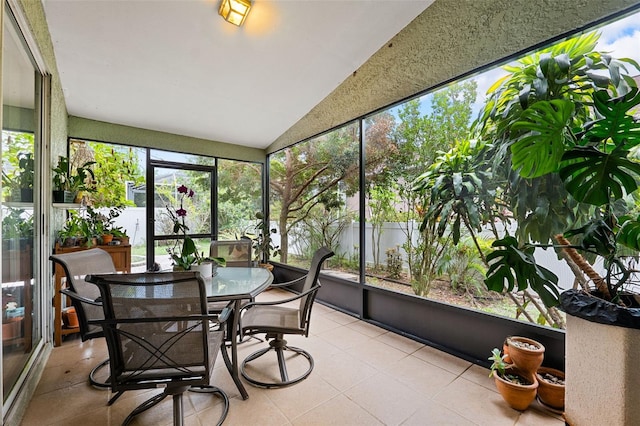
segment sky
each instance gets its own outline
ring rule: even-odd
[[[639,12],[598,28],[592,29],[600,31],[601,35],[599,42],[596,48],[597,51],[606,52],[610,53],[614,58],[630,58],[640,63],[640,12]],[[476,118],[478,113],[486,98],[486,90],[501,77],[507,74],[499,67],[471,77],[478,82],[476,103],[473,106],[472,120]],[[422,98],[422,113],[427,115],[430,110],[428,96]],[[640,74],[640,70],[636,70],[631,65],[627,69],[629,75],[634,76]]]

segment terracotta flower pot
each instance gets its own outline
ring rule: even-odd
[[[525,337],[515,336],[511,336],[507,338],[508,353],[512,363],[516,365],[518,368],[526,373],[528,377],[533,377],[543,361],[545,349],[543,345],[536,341]]]
[[[509,349],[506,338],[503,344],[503,359],[505,363],[511,364],[512,362],[512,361],[509,355]]]
[[[2,325],[2,339],[3,341],[12,339],[21,336],[21,329],[23,317],[18,317],[14,318],[10,318],[4,321]]]
[[[62,317],[65,327],[70,328],[78,328],[79,326],[79,321],[74,307],[70,307],[65,309],[62,313]]]
[[[561,378],[564,383],[565,375],[562,371],[546,367],[540,367],[536,373],[536,377],[539,384],[537,392],[539,398],[541,402],[555,409],[559,409],[560,410],[564,408],[565,390],[564,384],[551,383],[544,379],[545,373]]]
[[[515,367],[511,367],[507,369],[507,374],[517,374],[530,381],[531,384],[526,385],[514,383],[507,380],[494,373],[494,378],[497,389],[507,404],[514,409],[521,411],[526,410],[536,396],[537,389],[539,385],[534,376],[527,376],[527,373]]]
[[[266,269],[270,271],[273,271],[274,267],[275,266],[269,263],[259,263],[259,267]]]

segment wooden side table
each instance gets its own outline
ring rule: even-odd
[[[62,282],[65,275],[64,270],[60,264],[54,262],[55,268],[54,291],[54,346],[60,346],[62,342],[62,336],[79,332],[79,327],[62,329],[62,295],[60,291],[63,287]],[[116,270],[120,272],[131,273],[131,245],[105,245],[96,247],[107,251],[111,256]],[[54,249],[54,254],[59,254],[87,250],[90,248],[82,246],[64,247],[57,244]]]

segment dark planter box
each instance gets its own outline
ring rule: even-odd
[[[23,202],[33,202],[33,189],[29,188],[25,188],[27,189],[21,189],[20,194],[20,201]]]
[[[493,348],[501,348],[505,337],[512,335],[528,337],[542,343],[546,348],[544,365],[564,371],[565,343],[565,332],[525,322],[510,319],[411,295],[398,293],[384,289],[367,285],[363,285],[320,273],[321,286],[316,301],[368,322],[426,344],[485,367],[490,365],[488,358]],[[276,263],[274,271],[274,282],[284,282],[297,278],[307,273],[302,269]],[[299,292],[299,287],[291,289]]]
[[[75,193],[74,193],[70,191],[65,191],[56,190],[52,191],[52,202],[55,203],[73,203],[75,199]]]

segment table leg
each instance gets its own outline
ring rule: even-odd
[[[231,361],[224,348],[223,357],[231,376],[244,400],[248,399],[249,396],[239,376],[239,367],[237,351],[238,336],[239,313],[242,300],[239,299],[234,302],[234,307],[231,316],[232,325],[231,330]]]

